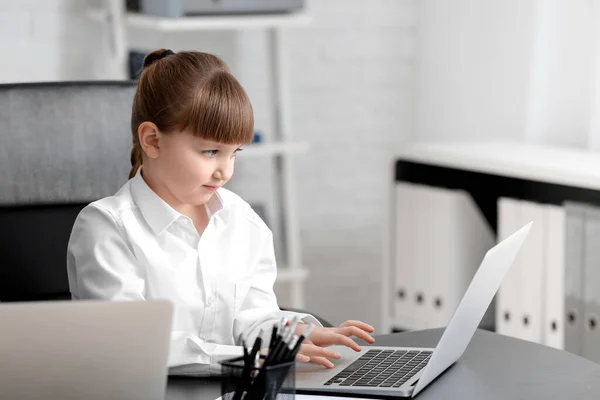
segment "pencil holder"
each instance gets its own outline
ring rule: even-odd
[[[238,357],[220,362],[222,369],[221,390],[222,400],[294,400],[295,394],[295,361],[267,366],[245,366],[243,357]]]

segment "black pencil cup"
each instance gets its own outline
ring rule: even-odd
[[[227,360],[221,362],[222,369],[221,392],[223,400],[294,400],[295,394],[295,361],[264,367],[252,367],[245,368],[243,356]]]

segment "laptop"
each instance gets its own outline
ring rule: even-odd
[[[527,237],[533,222],[529,223],[487,251],[479,267],[435,348],[391,347],[366,346],[358,353],[344,346],[331,346],[331,349],[340,353],[342,358],[334,361],[335,367],[330,370],[314,364],[304,364],[298,365],[296,376],[296,388],[299,393],[311,393],[392,397],[414,397],[461,357],[472,338],[500,285]]]
[[[147,301],[62,301],[15,303],[0,303],[0,395],[0,399],[54,399],[69,400],[73,399],[100,400],[112,399],[145,400],[163,400],[166,392],[168,354],[173,310],[171,302],[160,300]]]

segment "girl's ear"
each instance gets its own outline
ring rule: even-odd
[[[138,130],[138,137],[140,145],[142,149],[147,156],[151,158],[157,158],[160,150],[159,141],[161,134],[158,128],[155,124],[151,122],[145,121],[139,125]]]

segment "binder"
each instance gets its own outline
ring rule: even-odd
[[[446,326],[487,250],[494,245],[495,240],[492,230],[474,201],[467,192],[404,182],[397,182],[396,187],[396,204],[394,236],[394,286],[395,290],[394,311],[394,325],[402,329],[412,330]],[[492,322],[488,316],[488,326]],[[493,317],[493,308],[489,314]]]
[[[417,211],[415,215],[415,242],[413,257],[415,270],[415,300],[416,320],[421,328],[446,327],[484,255],[494,244],[494,236],[490,227],[479,209],[469,194],[465,191],[419,185],[414,185],[413,200]]]
[[[530,221],[534,221],[528,237],[519,255],[520,259],[521,280],[519,288],[520,310],[518,330],[517,334],[519,338],[537,343],[543,343],[543,321],[545,290],[545,232],[547,232],[546,221],[545,205],[527,201],[521,201],[520,223],[524,224]]]
[[[495,331],[500,334],[513,337],[520,337],[520,316],[522,313],[521,307],[520,288],[522,270],[521,251],[515,259],[512,266],[508,271],[497,293],[495,306],[496,310],[495,317]],[[521,210],[519,200],[508,198],[499,198],[497,202],[498,216],[498,231],[497,229],[498,242],[502,241],[521,226]]]
[[[566,238],[565,231],[566,225],[564,208],[562,206],[546,205],[546,228],[545,251],[546,255],[545,260],[546,271],[545,288],[543,332],[544,336],[543,344],[559,349],[564,349],[564,293],[565,259],[565,242]]]
[[[584,317],[583,290],[583,270],[584,242],[585,238],[584,227],[584,222],[585,206],[571,202],[565,202],[564,206],[566,222],[565,229],[565,266],[564,289],[565,324],[564,327],[564,349],[569,352],[579,355],[582,353],[582,321]]]
[[[422,186],[418,188],[418,201],[422,211],[419,217],[424,220],[418,222],[419,227],[418,266],[419,270],[417,284],[419,291],[423,296],[423,301],[418,306],[423,317],[424,327],[433,328],[446,326],[450,318],[448,311],[455,302],[453,298],[453,293],[459,290],[461,272],[456,267],[462,256],[462,249],[457,242],[462,234],[460,230],[461,222],[459,218],[460,200],[457,192],[445,189]]]
[[[582,334],[582,356],[594,362],[600,362],[600,323],[599,319],[600,313],[600,209],[592,206],[588,206],[585,215],[585,231],[583,285],[584,314],[584,318],[581,322],[580,327]]]
[[[415,216],[416,213],[414,201],[414,184],[401,182],[396,184],[396,214],[394,242],[395,250],[394,263],[395,289],[394,298],[395,296],[394,325],[400,328],[409,330],[414,329],[418,329],[418,325],[415,320],[414,306],[412,301],[415,295],[415,263],[413,250],[414,248],[414,230],[417,223]]]
[[[413,234],[414,286],[414,291],[410,300],[413,307],[416,329],[425,329],[437,327],[436,316],[429,304],[433,301],[433,286],[437,280],[435,264],[438,260],[437,255],[445,254],[447,248],[441,240],[440,230],[445,228],[437,221],[436,208],[444,207],[443,200],[439,198],[440,189],[418,184],[413,187],[413,199],[415,207],[415,222]]]
[[[457,290],[451,292],[449,296],[453,309],[446,309],[446,321],[450,320],[455,309],[458,305],[485,255],[496,243],[496,236],[494,231],[473,198],[465,191],[457,189],[456,194],[459,212],[455,221],[455,226],[461,230],[455,233],[456,247],[460,249],[460,257],[456,258],[457,269],[461,274],[455,276],[458,280],[456,284]],[[486,329],[492,329],[494,324],[495,316],[494,302],[492,302],[485,313],[479,326]]]

